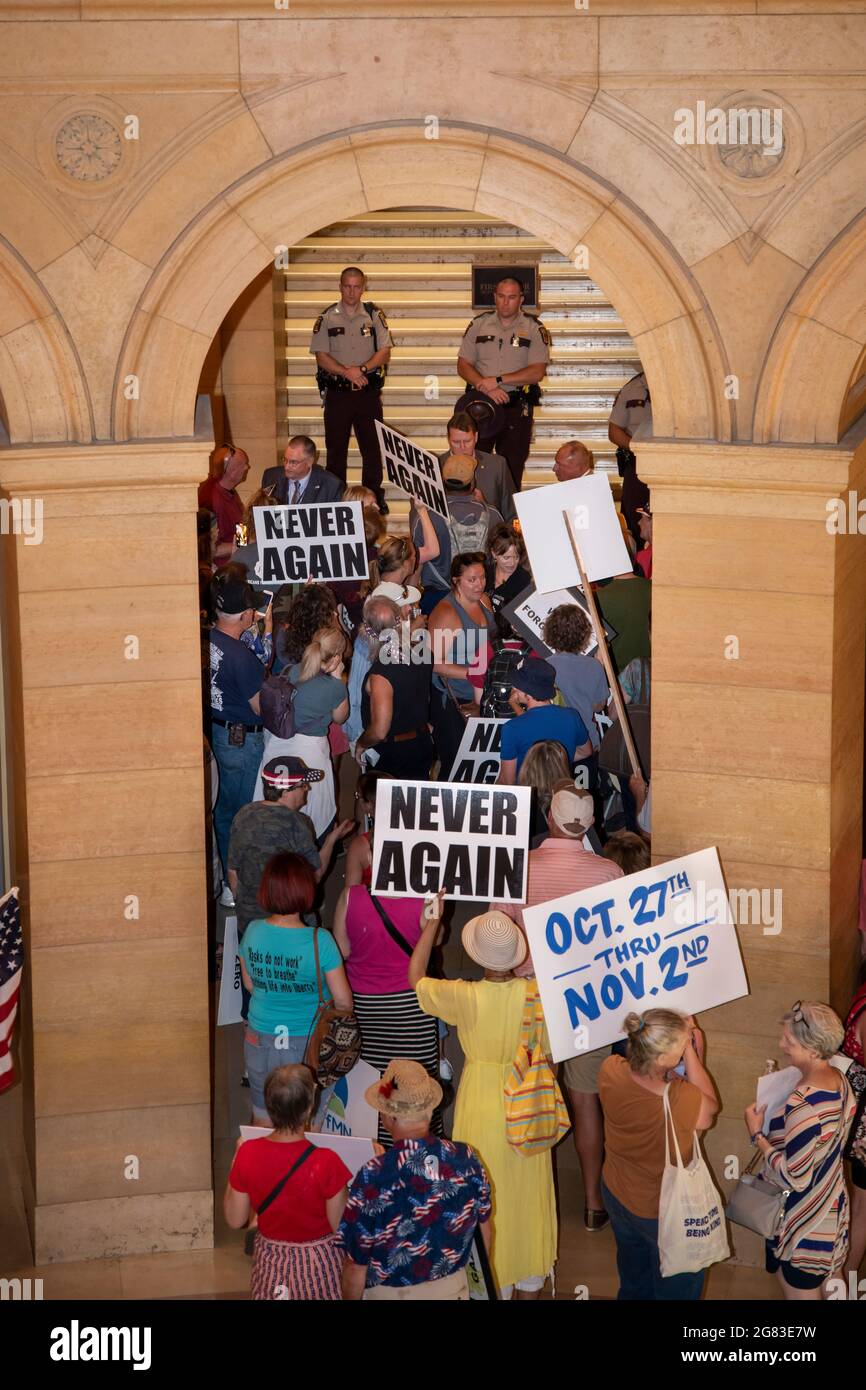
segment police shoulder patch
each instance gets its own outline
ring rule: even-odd
[[[548,348],[551,347],[552,343],[550,332],[537,316],[528,313],[525,317],[535,324],[538,329],[543,342]]]
[[[320,314],[316,319],[313,326],[313,334],[318,333],[322,325],[324,315]]]
[[[374,304],[374,306],[376,313],[383,327],[387,330],[388,328],[388,323],[383,310]]]

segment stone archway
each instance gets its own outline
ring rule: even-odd
[[[866,342],[866,213],[861,213],[835,238],[804,277],[780,319],[770,346],[757,394],[753,436],[756,443],[786,442],[836,444],[840,437],[840,426],[848,390]]]
[[[0,238],[0,393],[5,404],[9,437],[14,445],[30,445],[50,442],[86,442],[93,434],[93,411],[80,359],[62,317],[44,285],[5,238]]]
[[[590,273],[614,301],[640,353],[652,385],[657,433],[665,437],[731,439],[731,408],[724,394],[725,363],[721,340],[700,287],[663,236],[611,186],[571,160],[523,141],[468,128],[442,128],[438,141],[418,141],[416,130],[387,126],[314,143],[257,169],[204,208],[155,269],[129,325],[115,376],[113,436],[117,441],[191,435],[194,398],[202,361],[220,322],[243,289],[274,257],[276,247],[290,244],[339,218],[385,207],[421,205],[494,213],[546,239],[566,256],[586,247]],[[129,401],[121,388],[130,375],[138,379],[138,398]]]

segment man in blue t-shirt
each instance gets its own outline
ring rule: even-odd
[[[260,715],[259,694],[265,673],[262,663],[240,639],[243,633],[256,622],[256,594],[249,584],[224,573],[215,578],[213,585],[215,621],[210,633],[210,743],[219,767],[219,792],[213,818],[219,853],[226,874],[228,845],[232,820],[241,807],[252,801],[264,748],[263,727]]]
[[[512,700],[523,711],[502,727],[500,747],[501,757],[499,784],[512,785],[516,783],[524,757],[532,745],[544,741],[552,741],[562,744],[571,763],[592,754],[592,745],[584,721],[576,710],[551,704],[555,694],[556,673],[549,663],[530,656],[525,658],[522,664],[513,674]]]

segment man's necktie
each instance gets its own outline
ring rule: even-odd
[[[301,490],[299,481],[294,481],[293,486],[293,493],[290,500],[290,504],[296,504],[299,502]]]

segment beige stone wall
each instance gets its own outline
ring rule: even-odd
[[[566,254],[586,243],[593,273],[617,303],[651,373],[660,433],[681,436],[835,441],[842,396],[864,343],[862,258],[846,230],[862,211],[866,15],[860,5],[798,15],[774,4],[759,14],[735,14],[739,6],[682,6],[690,21],[634,6],[594,6],[591,13],[530,5],[508,25],[508,42],[491,43],[487,18],[358,18],[342,23],[275,13],[271,18],[201,19],[194,29],[180,21],[79,23],[4,23],[0,70],[7,251],[0,335],[0,388],[10,407],[13,441],[189,434],[195,382],[209,344],[233,301],[274,256],[273,248],[351,211],[418,202],[492,211],[546,237]],[[786,157],[765,179],[737,177],[709,146],[681,148],[672,141],[675,111],[698,102],[737,104],[740,97],[761,99],[784,110]],[[77,179],[70,157],[78,116],[97,117],[104,178]],[[818,363],[827,388],[817,416],[801,388]],[[124,377],[141,375],[139,402],[124,400]],[[113,4],[84,15],[108,21],[130,9]],[[218,5],[190,12],[247,15],[249,8]],[[440,120],[440,140],[424,138],[428,113]],[[126,117],[139,119],[139,139],[125,140]],[[727,375],[738,377],[739,399],[724,395]],[[832,283],[848,286],[837,305]],[[173,364],[175,391],[161,369]]]
[[[52,450],[5,451],[2,464],[3,487],[13,497],[39,495],[45,504],[43,544],[27,545],[22,536],[4,547],[17,573],[6,616],[17,667],[12,679],[17,846],[17,871],[27,923],[27,1016],[22,1061],[27,1092],[26,1139],[35,1178],[34,1241],[39,1262],[211,1244],[210,1105],[200,660],[194,514],[196,482],[208,470],[206,445],[81,447],[59,462]],[[126,1179],[125,1160],[138,1158],[139,1178]]]
[[[208,1240],[207,1031],[193,509],[208,446],[188,444],[201,368],[227,314],[285,246],[344,216],[385,207],[428,205],[490,213],[545,239],[567,257],[586,246],[590,272],[617,306],[650,377],[659,445],[645,453],[656,500],[654,832],[659,856],[716,842],[734,886],[783,887],[786,917],[781,938],[744,937],[752,996],[710,1016],[710,1056],[726,1105],[710,1144],[715,1158],[742,1149],[740,1110],[792,993],[846,999],[855,939],[863,706],[864,574],[857,537],[830,538],[822,522],[825,497],[862,484],[862,458],[837,447],[846,398],[866,346],[865,160],[866,8],[863,4],[631,4],[594,0],[587,14],[560,0],[427,5],[352,3],[339,25],[312,3],[274,14],[244,0],[182,5],[109,0],[6,5],[0,20],[0,387],[14,449],[0,452],[0,487],[47,497],[45,543],[30,550],[18,542],[8,618],[12,626],[21,866],[27,890],[35,1070],[30,1141],[36,1184],[37,1256],[52,1259]],[[672,142],[675,111],[698,103],[782,108],[785,156],[769,171]],[[222,387],[261,389],[263,379],[245,380],[248,347],[264,329],[249,318],[222,359]],[[148,1186],[124,1187],[112,1144],[151,1145]],[[135,886],[148,910],[126,923],[118,900]],[[119,644],[130,630],[142,636],[142,660],[125,664]],[[739,633],[741,660],[725,661],[719,642]],[[80,145],[94,138],[93,162],[83,169]],[[178,1203],[194,1218],[179,1229]]]
[[[265,469],[273,466],[277,458],[277,442],[273,272],[269,267],[251,283],[232,306],[219,329],[218,339],[212,346],[200,386],[205,391],[212,381],[215,388],[214,435],[217,442],[231,442],[245,450],[250,458],[249,475],[239,491],[245,499],[253,494]]]

